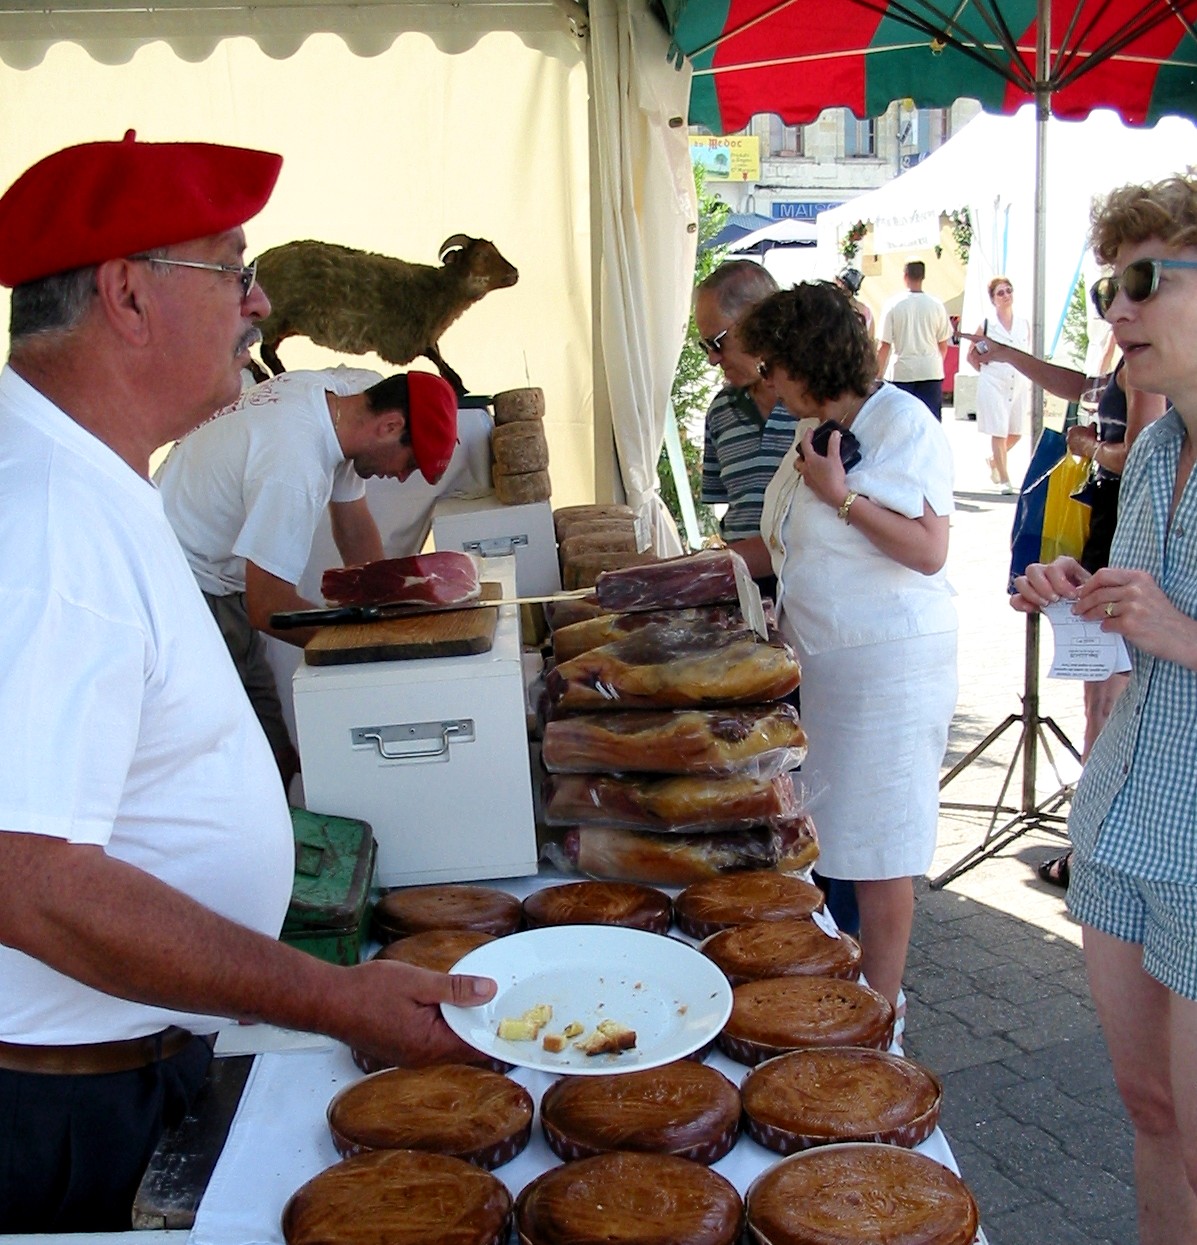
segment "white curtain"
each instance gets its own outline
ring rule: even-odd
[[[689,65],[677,70],[665,59],[669,39],[638,0],[592,0],[590,5],[593,108],[595,115],[601,233],[599,308],[602,350],[617,453],[627,499],[659,555],[682,552],[676,527],[660,499],[656,465],[663,441],[670,391],[687,324],[697,244],[697,211],[686,124],[690,82]]]

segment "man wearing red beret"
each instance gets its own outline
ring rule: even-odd
[[[91,143],[57,152],[30,169],[0,198],[0,282],[13,286],[10,361],[0,374],[0,578],[6,607],[0,614],[0,1074],[0,1233],[128,1229],[133,1193],[162,1128],[185,1111],[206,1071],[212,1034],[226,1017],[327,1033],[390,1062],[421,1062],[467,1055],[439,1014],[438,1002],[478,1003],[493,994],[493,983],[379,963],[332,966],[276,941],[293,880],[293,842],[287,806],[268,745],[148,476],[151,452],[188,432],[233,398],[268,302],[245,263],[243,224],[266,204],[282,163],[274,154],[205,144],[136,142],[130,133],[122,143]]]
[[[314,608],[298,591],[321,515],[328,508],[334,542],[346,566],[383,558],[383,541],[366,502],[364,479],[385,476],[403,481],[416,469],[433,485],[444,475],[457,440],[457,397],[451,386],[440,377],[419,371],[383,379],[373,371],[343,368],[285,373],[259,385],[176,444],[155,475],[166,513],[221,631],[274,754],[286,789],[300,766],[260,632],[303,646],[314,629],[270,631],[272,613]]]

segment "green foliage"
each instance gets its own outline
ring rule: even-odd
[[[956,251],[962,265],[967,266],[969,258],[973,233],[970,214],[967,209],[958,209],[947,213]]]
[[[1084,284],[1083,280],[1078,280],[1072,292],[1062,328],[1062,335],[1074,362],[1079,366],[1083,366],[1088,350],[1088,318]]]
[[[691,315],[672,387],[671,395],[692,495],[694,499],[700,532],[706,537],[718,533],[718,521],[710,507],[700,502],[704,415],[720,383],[719,373],[710,366],[706,353],[698,342],[698,332]],[[704,247],[726,223],[730,208],[705,190],[703,169],[695,166],[694,173],[699,206],[698,229],[698,251],[695,274],[696,286],[710,274],[725,258],[724,248]],[[685,542],[685,532],[678,500],[677,488],[667,454],[663,447],[658,463],[661,497],[676,522]]]
[[[853,260],[859,251],[860,245],[868,231],[868,225],[863,221],[857,221],[848,231],[840,245],[840,249],[844,259],[848,261]]]

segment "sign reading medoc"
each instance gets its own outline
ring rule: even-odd
[[[689,140],[692,163],[703,168],[708,179],[738,181],[758,181],[760,173],[760,150],[759,137],[754,135],[738,135],[734,136],[691,136]]]

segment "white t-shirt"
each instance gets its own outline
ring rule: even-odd
[[[273,757],[152,485],[8,368],[0,372],[0,575],[6,605],[0,617],[0,829],[101,845],[109,855],[142,869],[232,920],[273,936],[280,930],[294,879],[294,847],[289,813]],[[104,995],[11,948],[0,945],[0,1040],[40,1044],[104,1041],[148,1034],[172,1024],[210,1033],[216,1021]]]
[[[329,502],[349,502],[365,496],[365,485],[343,453],[334,432],[325,392],[347,395],[361,392],[383,378],[373,371],[343,368],[285,373],[260,384],[177,443],[155,474],[165,511],[203,591],[219,596],[244,591],[247,559],[283,581],[297,585],[308,561],[314,532]]]
[[[807,653],[821,653],[910,637],[957,630],[957,618],[944,570],[928,576],[903,566],[876,548],[860,531],[839,519],[836,510],[813,495],[794,470],[797,442],[785,456],[766,491],[761,529],[778,579],[778,621],[784,637]],[[927,503],[938,516],[953,512],[953,458],[946,434],[922,402],[891,385],[883,385],[859,410],[850,428],[861,444],[862,459],[846,477],[850,489],[908,518],[920,517]],[[798,439],[814,421],[804,420],[799,424]]]
[[[892,344],[890,379],[904,382],[944,379],[943,358],[938,345],[951,339],[951,324],[943,303],[932,295],[920,291],[908,293],[887,307],[883,315],[878,340]]]

